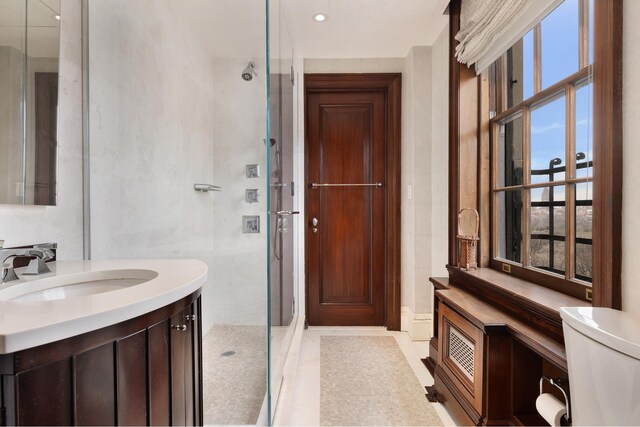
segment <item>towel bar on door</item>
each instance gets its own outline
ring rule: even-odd
[[[312,183],[311,186],[312,189],[316,189],[322,187],[376,187],[380,188],[384,185],[380,182],[376,183],[372,183],[352,184],[342,184],[320,183]]]

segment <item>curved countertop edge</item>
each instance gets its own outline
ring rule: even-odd
[[[183,260],[169,259],[166,260],[116,260],[82,261],[58,261],[51,264],[53,272],[20,280],[17,285],[44,278],[85,272],[130,269],[141,269],[157,271],[158,276],[144,283],[119,290],[98,294],[71,298],[57,301],[25,302],[0,301],[0,354],[7,354],[57,341],[110,326],[145,314],[173,303],[201,289],[207,278],[208,267],[203,261],[188,259]]]

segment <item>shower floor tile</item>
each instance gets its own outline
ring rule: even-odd
[[[239,326],[217,325],[212,328],[203,339],[204,391],[204,424],[209,425],[253,425],[257,423],[260,412],[266,393],[266,358],[266,326]]]

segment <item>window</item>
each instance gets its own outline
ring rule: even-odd
[[[581,298],[585,298],[585,288],[591,287],[593,258],[592,244],[593,184],[593,84],[592,73],[593,49],[592,22],[593,0],[565,0],[498,60],[489,70],[491,115],[490,124],[492,151],[491,167],[492,205],[492,267],[506,270],[530,280],[557,288]]]

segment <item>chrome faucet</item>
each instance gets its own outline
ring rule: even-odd
[[[19,279],[13,267],[13,259],[16,257],[31,257],[35,258],[29,264],[23,274],[26,275],[37,275],[51,272],[45,262],[54,258],[55,254],[50,248],[42,246],[35,246],[31,248],[18,248],[12,249],[10,248],[2,249],[4,241],[0,240],[0,263],[2,266],[2,274],[0,278],[0,284],[2,284]]]

